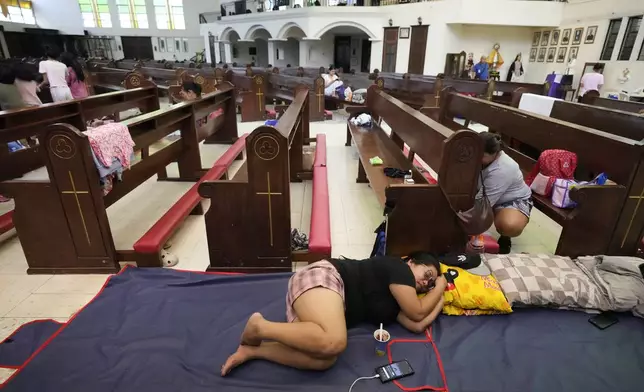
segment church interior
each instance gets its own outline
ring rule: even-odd
[[[0,259],[0,390],[13,391],[419,391],[637,391],[644,381],[644,61],[644,9],[638,0],[128,0],[0,0]]]

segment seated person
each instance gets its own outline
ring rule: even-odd
[[[343,86],[343,82],[339,80],[337,75],[335,69],[330,69],[328,74],[321,74],[325,82],[325,96],[336,96],[335,93],[336,88]]]
[[[418,252],[403,260],[396,257],[380,256],[360,261],[344,259],[321,260],[297,272],[290,278],[286,298],[286,322],[274,322],[264,319],[260,313],[255,313],[250,316],[241,337],[241,343],[236,352],[229,357],[221,369],[221,375],[225,376],[234,368],[250,360],[261,359],[300,369],[325,370],[332,366],[347,346],[347,330],[363,323],[375,325],[392,323],[396,321],[411,331],[421,334],[433,321],[442,310],[443,295],[447,282],[440,272],[439,261],[430,255]],[[420,299],[417,293],[429,293]]]
[[[182,100],[187,100],[189,101],[201,98],[201,86],[194,82],[190,81],[187,81],[182,83],[182,89],[180,93]]]
[[[525,182],[519,164],[502,151],[502,143],[500,135],[488,132],[478,133],[484,143],[484,148],[482,176],[488,200],[494,211],[494,225],[500,237],[498,241],[500,254],[510,254],[511,244],[510,238],[519,236],[528,223],[533,203],[531,199],[532,192]],[[476,198],[483,197],[479,179],[479,191]]]

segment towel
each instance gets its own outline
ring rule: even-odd
[[[134,143],[127,127],[120,123],[110,123],[94,128],[89,128],[85,133],[89,140],[92,149],[101,164],[106,167],[110,167],[115,159],[119,160],[124,168],[129,169],[130,165],[130,158],[133,153]]]

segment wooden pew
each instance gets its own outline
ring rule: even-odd
[[[599,186],[578,186],[571,191],[571,198],[579,204],[573,209],[560,209],[553,206],[549,199],[537,195],[533,196],[535,206],[563,227],[556,254],[570,256],[606,254],[611,255],[635,255],[644,225],[644,211],[638,211],[639,199],[633,198],[635,189],[639,192],[644,181],[644,170],[640,167],[643,152],[642,143],[582,126],[538,115],[479,99],[460,95],[446,89],[441,99],[441,106],[438,116],[440,122],[454,129],[461,127],[452,120],[456,116],[480,123],[501,134],[505,139],[512,138],[542,151],[548,149],[563,149],[577,153],[579,165],[577,173],[578,180],[587,180],[594,175],[604,172],[619,185]],[[507,146],[505,151],[516,160],[524,172],[531,172],[535,160]]]
[[[604,98],[597,96],[593,96],[590,95],[582,97],[582,102],[587,104],[597,106],[613,109],[640,114],[640,115],[644,114],[644,104],[640,102],[636,102],[619,100]]]
[[[56,123],[68,123],[82,131],[86,130],[86,122],[98,118],[109,115],[116,115],[120,112],[134,108],[139,108],[143,114],[159,109],[159,103],[155,86],[92,96],[82,99],[58,103],[46,104],[39,107],[5,111],[0,112],[0,181],[16,178],[39,167],[43,166],[45,162],[41,145],[34,144],[25,149],[9,153],[6,143],[17,140],[34,138],[38,139],[47,126]]]
[[[168,109],[156,111],[124,121],[135,143],[135,150],[147,151],[148,147],[177,130],[181,130],[181,138],[153,153],[142,154],[142,159],[123,173],[122,182],[117,182],[107,195],[103,195],[87,136],[71,125],[58,123],[45,128],[41,135],[42,147],[45,151],[47,171],[40,170],[41,178],[26,180],[13,180],[0,183],[0,192],[14,198],[16,206],[13,218],[29,266],[28,273],[112,273],[119,270],[119,261],[136,261],[139,266],[161,266],[161,259],[148,256],[138,257],[138,253],[131,250],[119,250],[115,248],[106,209],[172,162],[178,162],[179,181],[219,178],[223,171],[214,167],[208,170],[202,169],[199,142],[210,137],[208,131],[237,136],[233,91],[232,86],[222,86],[222,90],[202,99],[175,105]],[[184,208],[195,200],[189,194],[188,200],[172,207],[178,210],[166,224],[176,228],[189,212]],[[211,113],[222,107],[224,115],[210,122],[216,126],[208,128],[194,126],[204,113]],[[196,195],[196,187],[189,191]],[[195,206],[194,214],[201,210]]]
[[[419,250],[440,253],[463,250],[467,242],[467,236],[463,231],[454,211],[466,210],[472,207],[477,190],[477,181],[480,171],[483,148],[481,140],[473,131],[463,130],[455,132],[438,123],[374,86],[369,89],[366,107],[348,108],[352,118],[362,113],[369,113],[375,121],[371,128],[355,126],[350,121],[347,126],[347,145],[353,140],[359,154],[357,182],[370,184],[387,216],[387,239],[386,248],[388,254],[400,256]],[[439,173],[438,184],[430,184],[412,163],[417,155]],[[384,174],[383,169],[388,166],[411,171],[415,184],[405,184],[402,179],[392,179]],[[385,162],[380,166],[372,166],[368,160],[377,155]],[[390,136],[376,124],[384,120],[392,130]],[[409,154],[404,153],[405,144],[409,147]]]
[[[328,119],[332,116],[326,114],[325,107],[324,80],[322,77],[310,78],[284,75],[274,73],[267,74],[268,86],[267,97],[291,103],[294,98],[294,92],[295,87],[301,84],[305,84],[309,89],[310,93],[309,102],[310,113],[309,115],[310,121],[323,121]]]
[[[294,100],[275,127],[259,126],[246,139],[246,161],[233,178],[227,181],[208,181],[201,184],[198,190],[202,197],[212,199],[211,205],[205,217],[210,259],[209,271],[245,272],[291,272],[293,261],[311,261],[331,256],[330,229],[328,211],[328,185],[326,181],[326,167],[320,159],[316,159],[318,166],[312,169],[311,155],[303,154],[304,135],[308,134],[309,120],[309,92],[307,86],[299,86],[296,90]],[[313,174],[313,194],[319,196],[313,207],[319,209],[312,214],[309,252],[291,251],[290,182],[298,182],[304,179],[310,179]],[[320,216],[320,206],[326,202],[326,209]]]

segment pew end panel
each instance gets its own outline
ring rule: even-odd
[[[481,140],[476,133],[468,130],[461,130],[454,133],[448,138],[444,142],[442,153],[440,169],[438,171],[438,183],[448,199],[450,204],[455,211],[465,211],[469,209],[473,206],[475,197],[478,191],[478,183],[480,176],[484,146]]]
[[[47,133],[42,139],[42,147],[47,158],[48,180],[38,182],[10,181],[2,184],[3,190],[16,199],[16,208],[13,217],[29,267],[27,272],[31,274],[75,273],[113,273],[119,270],[109,224],[103,201],[102,189],[98,186],[99,180],[90,151],[88,139],[84,134],[68,124],[54,124],[49,127]]]
[[[457,218],[439,185],[420,184],[402,185],[392,184],[386,190],[387,207],[391,209],[387,216],[387,255],[404,256],[412,252],[421,250],[442,253],[462,251],[467,243],[467,237],[460,226]]]
[[[562,224],[562,231],[555,254],[576,258],[580,256],[610,254],[609,249],[617,221],[626,197],[626,189],[620,185],[608,185],[604,186],[584,186],[574,187],[570,193],[571,199],[577,203],[576,207],[568,213]]]

